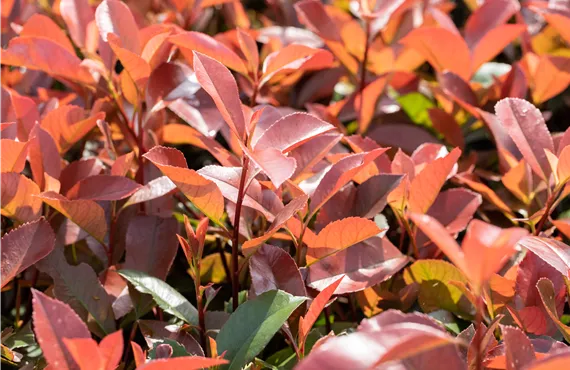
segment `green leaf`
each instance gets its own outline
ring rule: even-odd
[[[414,123],[420,124],[428,127],[432,126],[429,116],[428,110],[435,107],[434,103],[430,100],[424,95],[417,92],[412,93],[408,94],[398,97],[397,100],[400,105],[404,111]]]
[[[461,290],[455,286],[448,283],[451,281],[456,281],[467,284],[467,280],[463,273],[450,263],[440,260],[421,260],[416,262],[406,269],[403,276],[406,283],[410,284],[414,282],[418,283],[420,286],[418,301],[423,311],[427,313],[441,309],[446,310],[461,316],[469,316],[472,310],[472,306]]]
[[[217,337],[218,353],[227,351],[225,357],[231,362],[224,367],[231,370],[239,370],[256,356],[267,344],[286,321],[294,310],[305,301],[307,297],[297,297],[280,290],[272,290],[262,294],[253,300],[248,301],[238,307],[220,331]]]
[[[163,281],[159,279],[139,271],[129,270],[122,270],[118,273],[129,281],[139,292],[151,295],[155,301],[163,310],[192,325],[198,325],[198,313],[195,307],[183,296],[180,293]]]

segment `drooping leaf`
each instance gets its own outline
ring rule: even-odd
[[[91,200],[69,200],[63,196],[52,191],[40,193],[37,197],[86,231],[101,243],[103,243],[107,232],[107,222],[103,208],[95,202]]]
[[[126,256],[124,268],[127,269],[140,271],[160,279],[165,279],[172,264],[178,248],[178,242],[176,235],[178,228],[178,223],[173,218],[165,219],[155,216],[147,216],[141,215],[131,219],[127,229],[125,242]]]
[[[223,214],[224,208],[223,198],[222,194],[214,182],[206,179],[195,171],[187,168],[186,161],[182,153],[175,149],[163,147],[155,147],[143,156],[150,161],[162,171],[184,194],[194,205],[215,222],[219,222]]]
[[[2,287],[12,280],[15,276],[46,256],[53,250],[55,243],[55,235],[48,222],[43,217],[35,221],[23,225],[17,228],[13,229],[2,237],[2,244],[1,273]]]
[[[11,172],[9,173],[2,173],[1,178],[1,202],[2,206],[1,211],[2,215],[6,217],[12,218],[22,223],[37,220],[41,215],[41,199],[37,198],[40,193],[39,187],[30,179],[18,173]]]
[[[551,136],[546,125],[541,112],[530,103],[524,100],[515,98],[506,98],[497,103],[495,107],[496,115],[506,128],[509,135],[515,143],[535,173],[545,180],[549,178],[551,171],[544,149],[554,152],[554,147]]]
[[[332,254],[336,253],[376,235],[381,232],[375,222],[367,219],[356,217],[349,217],[328,224],[324,229],[320,231],[314,243],[308,246],[307,253],[307,263],[311,264]]]
[[[33,298],[32,302],[33,306],[33,315],[34,331],[48,364],[56,368],[74,370],[80,368],[74,360],[63,341],[64,338],[91,338],[89,331],[84,323],[70,307],[61,302],[51,298],[36,290],[32,290]]]
[[[307,295],[303,279],[295,262],[291,256],[284,250],[275,246],[264,244],[251,257],[249,261],[250,273],[252,282],[251,287],[252,292],[257,296],[271,290],[281,290],[296,296],[303,297]]]
[[[123,199],[135,193],[135,192],[142,187],[137,183],[123,176],[101,175],[96,175],[84,179],[75,184],[66,194],[67,198],[72,200],[77,199],[85,199],[97,201],[107,200],[108,201],[115,201]]]
[[[560,272],[563,276],[570,277],[570,246],[554,239],[541,237],[529,236],[519,241],[518,245],[526,248],[534,253],[551,266]]]
[[[177,291],[161,280],[139,271],[129,270],[122,270],[118,273],[129,281],[140,293],[150,294],[158,305],[167,312],[175,316],[179,319],[187,323],[194,325],[198,325],[198,313],[195,307]]]
[[[248,301],[239,306],[219,332],[216,339],[218,351],[221,353],[227,351],[225,356],[230,362],[227,368],[230,370],[241,369],[245,364],[253,359],[267,344],[295,309],[307,299],[303,297],[295,297],[285,292],[278,290],[272,290],[262,294],[253,300]]]

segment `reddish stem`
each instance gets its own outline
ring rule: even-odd
[[[239,268],[238,264],[239,244],[239,234],[241,211],[245,190],[245,185],[249,164],[248,156],[243,156],[243,164],[239,187],[234,220],[234,229],[232,241],[232,261],[231,265],[232,273],[232,288],[233,308],[234,312],[238,306],[239,284]]]
[[[547,203],[545,206],[545,211],[538,223],[534,233],[535,237],[536,235],[537,237],[542,230],[546,221],[547,221],[552,210],[552,208],[561,191],[562,191],[562,187],[560,190],[555,190],[550,196],[547,201]]]

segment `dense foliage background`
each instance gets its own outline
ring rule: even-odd
[[[2,0],[1,214],[2,230],[2,366],[31,369],[302,369],[569,369],[570,217],[567,196],[570,192],[570,0],[533,1],[495,0],[454,2],[442,0],[280,1],[176,0]]]

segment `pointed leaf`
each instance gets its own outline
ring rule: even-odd
[[[234,78],[226,67],[218,61],[200,53],[194,51],[194,68],[197,80],[205,91],[211,96],[224,119],[231,129],[240,140],[243,140],[246,134],[246,126],[243,112],[241,106],[237,85]]]
[[[94,11],[90,8],[88,0],[60,0],[59,11],[66,25],[72,39],[77,46],[82,47],[86,46],[89,25],[94,19]]]
[[[92,338],[86,326],[70,307],[63,303],[51,298],[33,288],[32,292],[33,296],[32,302],[33,306],[33,319],[35,335],[46,359],[50,366],[60,369],[79,369],[79,367],[73,359],[67,348],[63,342],[63,338]]]
[[[155,147],[143,156],[150,161],[161,170],[163,174],[167,176],[194,205],[215,222],[219,222],[223,214],[224,208],[223,196],[215,183],[203,177],[195,171],[187,168],[186,161],[182,153],[175,149],[163,147]]]
[[[55,243],[55,235],[48,222],[42,217],[36,221],[25,224],[17,228],[13,229],[2,237],[1,279],[3,287],[17,275],[46,256],[53,250]]]
[[[305,301],[306,297],[295,297],[285,292],[277,290],[273,290],[264,293],[253,300],[248,301],[239,306],[222,328],[216,338],[219,353],[227,352],[225,356],[229,361],[228,370],[239,370],[248,362],[252,360],[267,344],[296,308]]]
[[[108,34],[115,34],[121,41],[124,48],[137,55],[141,53],[141,47],[138,27],[134,18],[127,4],[119,0],[104,0],[97,8],[95,14],[95,18],[102,40],[108,42]]]
[[[167,312],[175,316],[179,319],[189,324],[198,325],[198,313],[195,307],[190,304],[187,299],[183,297],[180,293],[163,281],[139,271],[129,270],[122,270],[118,273],[129,281],[140,293],[150,294],[158,305]]]
[[[538,282],[536,286],[540,295],[542,302],[547,313],[552,320],[556,325],[562,334],[566,341],[570,341],[570,327],[561,322],[559,317],[558,310],[558,303],[556,302],[557,294],[553,285],[552,281],[547,278],[541,278]]]
[[[522,369],[536,359],[533,346],[529,338],[519,328],[501,325],[501,329],[505,346],[505,353],[507,365],[507,370],[517,370]]]
[[[529,102],[516,98],[507,98],[498,102],[495,107],[496,115],[506,128],[508,133],[519,149],[535,173],[545,180],[549,178],[551,171],[544,149],[554,152],[554,145],[551,137],[541,112]]]

